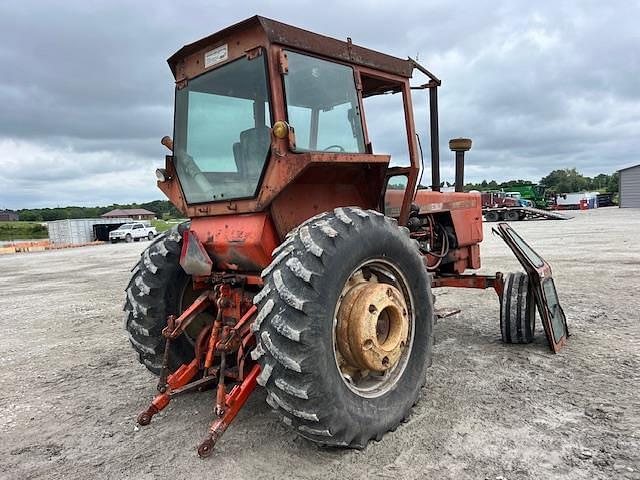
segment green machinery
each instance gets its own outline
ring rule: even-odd
[[[531,201],[535,208],[544,209],[548,208],[549,204],[545,197],[546,187],[536,184],[516,184],[504,189],[506,191],[519,193],[522,199]]]

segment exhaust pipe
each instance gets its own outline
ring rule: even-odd
[[[464,192],[464,156],[465,152],[471,149],[472,143],[471,139],[463,138],[458,138],[449,140],[449,149],[455,152],[456,163],[455,178],[455,192]]]
[[[431,187],[433,191],[440,191],[440,171],[439,148],[439,136],[438,113],[438,106],[437,87],[435,86],[429,89],[430,115],[430,128],[431,150],[431,157],[432,183]]]

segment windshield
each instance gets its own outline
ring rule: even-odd
[[[263,53],[251,61],[244,57],[189,81],[185,87],[176,91],[176,105],[174,143],[174,162],[182,188],[188,203],[197,203],[251,197],[255,195],[270,147],[270,134],[271,118],[268,95],[265,56]]]
[[[124,224],[117,228],[121,230],[131,229],[133,225],[131,224]]]

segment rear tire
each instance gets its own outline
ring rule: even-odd
[[[149,232],[148,236],[147,237],[149,241],[153,240],[154,236],[153,232]]]
[[[166,324],[167,315],[179,313],[181,298],[184,287],[191,279],[182,269],[179,263],[182,243],[182,231],[187,227],[180,225],[157,237],[153,243],[141,254],[141,258],[132,270],[133,274],[126,289],[125,312],[125,326],[131,343],[139,357],[139,361],[155,374],[159,374],[162,364],[165,344],[165,340],[161,333]],[[184,334],[171,342],[169,361],[169,367],[172,372],[183,363],[188,363],[194,356],[194,350]]]
[[[507,274],[505,278],[503,294],[501,304],[500,318],[501,334],[503,342],[511,344],[525,344],[533,342],[535,331],[535,303],[532,290],[529,285],[528,274],[521,272]]]
[[[358,208],[339,208],[312,218],[290,233],[284,243],[275,250],[273,262],[263,272],[264,288],[253,300],[260,308],[254,324],[258,344],[252,356],[260,363],[262,370],[257,381],[268,391],[267,401],[282,417],[283,421],[303,437],[325,445],[364,448],[371,439],[380,439],[387,431],[395,429],[409,414],[426,380],[426,369],[430,364],[433,340],[433,311],[430,279],[415,241],[411,240],[406,229],[398,227],[396,221],[377,212]],[[347,282],[355,268],[370,261],[380,261],[389,265],[407,282],[402,284],[412,322],[410,339],[396,374],[390,373],[393,383],[371,394],[362,393],[349,386],[339,367],[335,351],[336,310]]]

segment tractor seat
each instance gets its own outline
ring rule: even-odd
[[[270,144],[270,137],[271,129],[265,125],[259,127],[246,130],[240,133],[240,141],[233,144],[233,153],[238,173],[243,176],[247,176],[258,177],[261,173]]]

